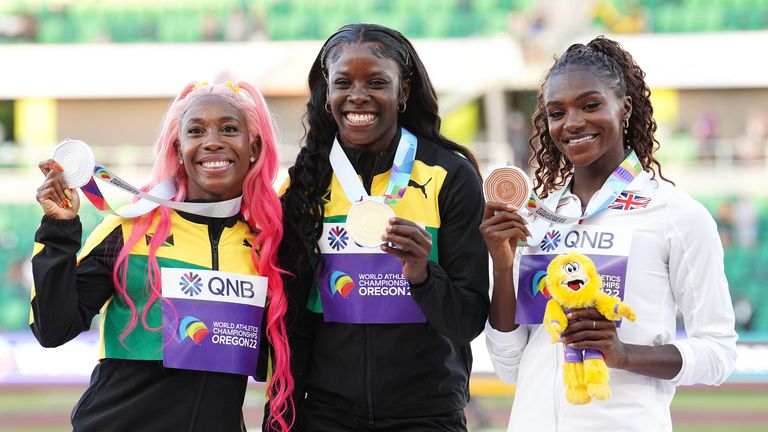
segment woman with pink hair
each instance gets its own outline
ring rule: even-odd
[[[266,364],[241,362],[243,356],[258,358],[257,344],[263,327],[273,353],[269,385],[271,423],[276,430],[289,430],[293,387],[284,319],[287,304],[275,252],[283,235],[281,205],[272,185],[278,167],[275,137],[269,112],[261,93],[247,82],[223,84],[188,83],[170,105],[157,141],[152,181],[142,189],[146,191],[171,178],[177,190],[171,201],[204,203],[228,201],[242,197],[238,214],[225,218],[159,207],[132,220],[110,214],[91,234],[77,257],[82,229],[78,216],[80,200],[63,178],[61,166],[49,159],[38,164],[46,178],[35,197],[45,212],[36,236],[32,262],[34,277],[31,328],[43,347],[60,346],[90,327],[93,316],[102,311],[100,361],[92,373],[91,384],[74,409],[71,417],[74,430],[136,431],[141,430],[244,431],[242,408],[248,375],[266,377]],[[251,321],[234,326],[230,316],[213,322],[195,318],[206,316],[216,307],[235,308],[232,303],[198,301],[208,296],[254,297],[258,282],[266,289],[265,312],[248,315]],[[197,284],[198,299],[177,300],[169,295],[175,283],[163,285],[169,271],[179,271],[191,276],[214,274],[207,285]],[[185,344],[187,352],[171,359],[169,353]],[[237,363],[242,370],[234,372],[230,363]],[[225,280],[227,285],[217,286],[212,282]]]

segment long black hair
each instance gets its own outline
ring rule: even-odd
[[[282,198],[285,218],[285,236],[283,242],[290,242],[290,253],[284,254],[281,266],[293,272],[312,271],[319,258],[317,242],[322,232],[323,210],[323,197],[330,183],[332,172],[329,160],[330,149],[338,130],[331,114],[325,110],[326,98],[328,91],[328,66],[340,57],[342,51],[345,47],[362,44],[369,44],[375,55],[395,61],[399,68],[401,81],[410,79],[410,93],[403,112],[398,115],[400,125],[420,137],[460,154],[470,161],[479,174],[478,164],[470,151],[440,134],[441,119],[438,114],[438,106],[436,93],[422,62],[413,46],[400,32],[380,25],[358,23],[345,25],[327,39],[311,67],[308,78],[310,94],[303,120],[305,132],[304,141],[294,164],[289,170],[290,183]]]
[[[631,55],[617,42],[600,35],[585,45],[581,44],[571,45],[562,56],[558,58],[548,72],[541,86],[537,99],[537,105],[532,121],[534,130],[529,142],[533,152],[531,160],[536,165],[534,187],[543,198],[558,186],[562,186],[573,171],[573,164],[557,149],[549,133],[544,97],[544,90],[550,78],[570,68],[579,68],[587,70],[610,83],[615,90],[618,97],[631,96],[632,110],[628,126],[624,132],[625,146],[635,151],[643,168],[651,171],[655,177],[657,171],[662,179],[667,180],[662,173],[660,164],[653,154],[658,148],[659,144],[654,135],[657,129],[650,98],[651,91],[644,79],[646,74],[637,64]]]

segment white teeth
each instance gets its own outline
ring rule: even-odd
[[[352,123],[357,124],[362,124],[372,122],[376,118],[376,114],[367,114],[348,113],[345,118]]]
[[[597,136],[595,135],[590,135],[579,138],[568,140],[568,144],[576,144],[590,140],[595,138]]]
[[[226,167],[230,165],[232,163],[229,161],[203,161],[205,162],[201,162],[201,164],[204,168],[211,169],[217,169]]]

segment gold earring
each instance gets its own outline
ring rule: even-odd
[[[326,112],[330,114],[332,113],[330,104],[328,100],[326,100],[326,102],[324,106]]]
[[[405,112],[407,107],[406,102],[404,99],[401,103],[402,103],[402,109],[400,108],[400,104],[398,104],[398,111],[399,113],[403,113]]]
[[[624,139],[626,147],[628,148],[630,147],[629,130],[628,132],[629,124],[629,119],[625,117],[623,124],[624,127],[623,132]]]

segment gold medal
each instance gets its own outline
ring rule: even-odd
[[[353,205],[349,211],[346,222],[348,231],[353,240],[360,245],[367,247],[377,247],[383,243],[382,237],[385,233],[387,228],[389,219],[395,216],[393,210],[387,205],[378,201],[370,200],[363,200]]]

